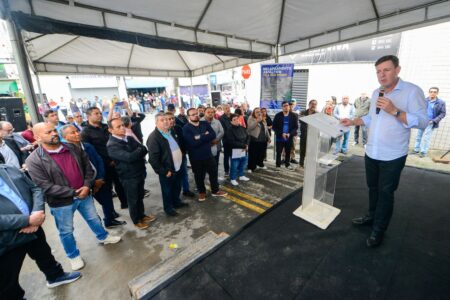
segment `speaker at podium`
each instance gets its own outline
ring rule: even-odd
[[[22,98],[6,97],[0,97],[0,121],[7,121],[11,123],[17,133],[27,129],[25,114],[23,107]]]
[[[222,104],[221,97],[221,92],[219,91],[212,91],[211,94],[212,105],[215,107],[217,107],[217,106]]]

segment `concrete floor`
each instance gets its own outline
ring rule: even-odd
[[[208,231],[234,233],[264,210],[265,206],[255,203],[255,198],[273,204],[303,184],[303,170],[288,171],[283,168],[281,173],[274,172],[274,163],[271,149],[268,150],[268,170],[261,170],[247,175],[252,180],[237,187],[232,187],[228,182],[224,182],[224,186],[231,191],[226,199],[208,197],[206,202],[200,203],[193,199],[184,199],[190,206],[179,211],[180,215],[174,218],[167,218],[162,209],[161,193],[158,179],[149,165],[146,186],[152,193],[144,200],[146,213],[157,215],[158,219],[146,230],[135,230],[126,210],[121,210],[119,202],[115,197],[116,210],[121,214],[121,218],[129,223],[121,228],[109,230],[111,233],[122,236],[123,240],[115,245],[98,245],[95,237],[78,214],[75,217],[75,236],[82,256],[87,265],[81,270],[83,277],[74,283],[54,289],[48,289],[45,285],[45,279],[34,262],[27,257],[23,266],[20,277],[20,283],[26,291],[26,298],[30,300],[43,299],[130,299],[127,282],[160,262],[171,257],[184,248],[188,247],[200,236]],[[58,237],[52,216],[48,213],[44,227],[48,242],[53,250],[53,254],[66,270],[70,270],[70,265],[66,258]],[[412,156],[408,158],[408,164],[428,168],[450,171],[450,166],[434,164],[429,158],[420,158]],[[149,115],[142,125],[145,138],[154,129],[153,117]],[[350,146],[348,157],[352,155],[363,155],[363,148]],[[178,243],[179,250],[169,249],[169,243]],[[219,176],[223,176],[223,167],[219,166]],[[191,190],[196,190],[191,176]],[[101,215],[101,208],[97,205],[97,209]]]

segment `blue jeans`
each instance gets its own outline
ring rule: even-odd
[[[341,139],[342,137],[337,138],[336,143],[335,153],[339,153],[340,147],[341,149],[341,150],[344,154],[347,153],[348,146],[348,142],[350,131],[348,131],[343,134],[343,140],[344,138],[342,145],[342,149],[341,146]]]
[[[72,205],[60,207],[50,207],[51,214],[54,216],[56,226],[59,232],[60,239],[68,258],[74,258],[80,255],[78,248],[77,248],[75,239],[73,235],[74,228],[73,227],[73,219],[74,213],[77,209],[81,215],[95,234],[99,241],[103,241],[108,236],[108,232],[103,227],[100,219],[95,208],[92,196],[90,195],[83,199],[74,198]]]
[[[188,192],[190,188],[189,181],[187,165],[187,159],[185,155],[183,158],[181,167],[179,171],[181,171],[182,181],[182,186],[183,192]]]
[[[419,152],[419,151],[424,154],[428,152],[431,140],[431,138],[433,130],[433,124],[429,124],[424,130],[420,129],[418,131],[415,144],[414,149],[415,152]]]
[[[235,180],[237,179],[237,175],[242,176],[244,176],[244,170],[246,169],[247,165],[247,156],[245,156],[241,158],[231,159],[230,178],[230,180]]]

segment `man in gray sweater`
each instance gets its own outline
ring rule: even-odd
[[[360,97],[356,99],[354,103],[355,113],[355,118],[360,118],[368,114],[370,106],[370,100],[366,93],[362,93]],[[358,145],[359,143],[359,133],[361,127],[362,135],[362,139],[363,145],[365,145],[367,141],[367,131],[366,126],[362,125],[360,126],[355,126],[354,131],[354,144],[352,145]]]

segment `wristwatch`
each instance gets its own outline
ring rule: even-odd
[[[401,114],[401,111],[397,109],[393,114],[393,117],[394,115],[397,119]]]

